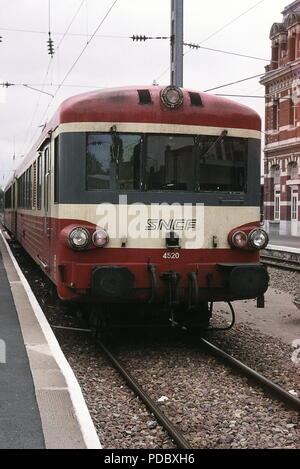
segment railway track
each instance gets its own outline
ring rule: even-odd
[[[260,259],[263,264],[273,267],[286,270],[292,271],[296,271],[300,272],[300,253],[289,252],[281,251],[274,249],[264,249],[260,254]]]
[[[300,408],[300,400],[271,381],[239,361],[230,356],[205,339],[200,339],[200,344],[208,353],[218,357],[227,363],[238,368],[240,372],[250,377],[253,383],[256,383],[263,387],[270,394],[274,395],[287,406],[293,408],[299,412]],[[132,387],[137,384],[135,392],[140,395],[140,390],[143,395],[141,398],[145,404],[155,416],[157,420],[168,433],[177,446],[182,449],[193,449],[186,437],[180,430],[179,428],[170,421],[157,405],[155,401],[143,390],[141,385],[125,370],[125,375],[129,378],[127,379],[122,373],[122,375],[130,385]],[[103,344],[102,350],[104,355],[111,361],[115,360],[114,366],[118,369],[116,365],[119,361],[108,348]],[[56,328],[73,331],[77,330],[81,332],[92,332],[88,329],[78,329],[75,325],[75,327],[56,326]],[[120,368],[124,368],[122,363]]]
[[[115,355],[102,341],[97,341],[101,350],[135,393],[144,403],[147,407],[155,416],[160,425],[168,432],[169,436],[173,439],[180,449],[193,449],[181,430],[177,426],[173,424],[156,403],[149,395]],[[299,412],[300,410],[300,399],[291,394],[278,385],[238,360],[229,355],[206,339],[200,338],[200,345],[210,354],[236,369],[242,374],[250,378],[253,384],[261,386],[267,394],[273,396],[290,408]]]
[[[117,371],[118,371],[128,384],[144,403],[147,407],[155,416],[157,420],[168,433],[173,440],[174,440],[180,449],[193,449],[185,438],[182,432],[172,423],[155,402],[132,375],[129,372],[120,361],[106,346],[102,341],[99,341],[98,344],[100,348],[105,355],[111,362]]]
[[[297,271],[300,272],[300,263],[298,262],[289,261],[285,260],[278,259],[273,256],[263,255],[261,255],[261,262],[266,265],[269,266],[285,270],[293,271]]]

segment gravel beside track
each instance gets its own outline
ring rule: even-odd
[[[186,438],[194,448],[284,448],[299,449],[299,416],[295,411],[287,410],[283,405],[268,397],[257,387],[250,387],[247,378],[242,377],[201,350],[197,343],[170,331],[148,333],[139,338],[140,334],[132,332],[119,335],[114,347],[125,364],[155,400],[160,399],[162,408],[184,433]],[[55,330],[59,342],[76,375],[81,386],[101,441],[104,448],[128,448],[171,449],[175,447],[168,436],[98,351],[89,334],[60,330]],[[226,351],[288,390],[292,390],[300,394],[299,365],[292,363],[291,356],[293,349],[279,340],[268,336],[243,324],[238,324],[230,332],[208,333],[207,338]],[[51,324],[78,327],[83,326],[75,313],[80,313],[79,307],[71,308],[58,300],[47,278],[43,277],[30,259],[18,248],[13,252],[21,259],[22,267],[48,319]],[[271,281],[276,287],[291,288],[293,273],[278,271],[274,274],[270,267]],[[214,317],[215,325],[220,325],[222,318]],[[288,276],[287,285],[283,282]]]
[[[274,288],[278,290],[290,293],[292,297],[295,297],[300,288],[299,281],[300,283],[300,275],[298,272],[294,272],[285,270],[283,270],[268,266],[268,271],[270,278],[270,282],[269,286]]]

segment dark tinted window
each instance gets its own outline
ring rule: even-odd
[[[194,191],[194,157],[195,153],[194,136],[156,135],[148,135],[147,140],[146,183],[146,190],[173,190]]]
[[[87,179],[86,177],[87,190],[112,189],[116,190],[133,189],[139,189],[140,175],[141,136],[133,134],[88,134],[87,151]]]
[[[54,203],[58,203],[59,195],[59,136],[55,138],[55,143],[54,148],[55,146],[54,153]]]
[[[226,136],[227,131],[223,130],[218,136],[202,135],[187,135],[149,134],[141,136],[136,134],[106,133],[88,134],[87,139],[86,178],[86,190],[117,190],[176,191],[203,192],[201,191],[246,192],[247,186],[248,153],[255,162],[260,158],[260,145],[253,145],[257,140]]]
[[[10,187],[5,193],[5,208],[11,208],[12,204],[12,196],[11,191],[12,193],[12,188]]]
[[[37,209],[39,210],[41,209],[41,205],[42,187],[42,159],[41,155],[39,155],[37,161]]]
[[[197,173],[197,181],[196,186],[198,191],[246,191],[247,164],[248,156],[248,140],[243,138],[226,137],[222,139],[212,136],[199,136],[199,153]]]

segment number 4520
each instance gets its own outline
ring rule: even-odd
[[[170,252],[168,251],[164,253],[162,257],[165,259],[179,259],[180,257],[180,253],[178,252]]]

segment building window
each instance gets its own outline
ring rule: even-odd
[[[287,173],[291,180],[297,179],[298,177],[298,166],[296,162],[292,162],[288,164],[288,166]]]
[[[276,164],[271,167],[271,176],[274,180],[274,185],[279,184],[280,184],[280,168],[278,164]]]
[[[294,127],[295,125],[295,109],[296,107],[294,105],[293,99],[289,99],[289,124]]]
[[[297,222],[298,216],[298,197],[296,193],[292,193],[291,208],[291,220],[296,220]]]
[[[271,63],[272,69],[274,69],[278,68],[279,50],[279,44],[277,43],[276,42],[272,48],[272,65]]]
[[[280,191],[276,191],[275,193],[274,208],[274,220],[280,220]]]
[[[296,56],[296,35],[294,34],[290,37],[289,42],[289,61],[291,61],[295,60]]]
[[[273,102],[272,112],[273,114],[273,130],[278,131],[279,129],[279,99],[275,99]]]

